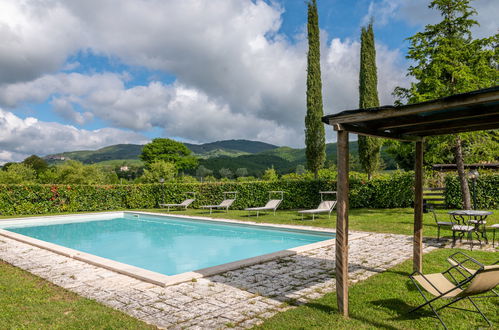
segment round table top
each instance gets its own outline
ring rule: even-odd
[[[448,214],[455,215],[474,216],[484,216],[491,215],[494,213],[490,211],[471,210],[456,210],[454,211],[449,211]]]

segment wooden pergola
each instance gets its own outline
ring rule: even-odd
[[[337,159],[338,165],[337,192],[336,257],[336,289],[339,312],[348,318],[348,252],[349,166],[348,134],[352,133],[369,136],[415,142],[416,146],[415,167],[414,229],[413,246],[413,265],[415,270],[422,271],[423,207],[423,145],[425,136],[431,136],[473,131],[499,129],[499,86],[495,87],[452,96],[427,102],[400,106],[384,106],[376,108],[351,110],[345,111],[335,114],[324,116],[321,121],[332,126],[337,132]]]

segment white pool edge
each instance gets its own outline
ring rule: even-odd
[[[0,235],[17,241],[35,246],[55,253],[100,267],[144,281],[164,287],[190,281],[204,277],[210,276],[280,258],[290,256],[310,250],[333,245],[336,239],[330,239],[258,256],[227,263],[194,271],[192,271],[170,276],[123,263],[65,247],[6,230],[0,228]],[[257,226],[262,228],[287,229],[297,232],[322,233],[334,233],[334,230],[323,228],[318,229],[302,226],[279,225],[275,224],[259,223],[226,219],[218,219],[206,217],[196,217],[174,214],[146,212],[125,211],[123,212],[109,212],[55,216],[32,217],[26,218],[11,218],[0,221],[3,227],[7,222],[10,223],[21,221],[32,221],[36,222],[43,221],[52,221],[57,222],[62,220],[68,220],[72,217],[76,217],[75,221],[81,220],[80,217],[92,215],[105,216],[121,216],[125,214],[139,214],[166,217],[170,216],[194,220],[204,220],[212,222],[229,223],[243,225],[251,227]]]

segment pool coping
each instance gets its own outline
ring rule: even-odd
[[[47,250],[68,257],[100,267],[144,281],[164,287],[194,280],[261,263],[280,258],[294,255],[311,250],[335,244],[335,239],[330,239],[258,256],[201,269],[170,276],[94,255],[33,238],[3,229],[0,229],[0,235]],[[4,219],[10,221],[36,220],[61,219],[76,216],[100,215],[137,214],[168,217],[172,216],[180,218],[223,223],[228,223],[248,226],[253,227],[281,229],[296,231],[323,233],[335,233],[334,230],[326,228],[312,228],[305,226],[299,226],[259,223],[227,219],[222,219],[207,217],[195,217],[183,215],[163,213],[132,211],[122,211],[118,212],[106,212],[57,216],[52,216],[17,218]],[[353,233],[353,236],[362,235]]]

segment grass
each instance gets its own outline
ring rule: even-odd
[[[410,208],[398,208],[396,209],[351,209],[349,212],[349,226],[350,230],[413,235],[414,210]],[[301,216],[294,210],[290,210],[278,211],[275,216],[270,212],[256,218],[254,211],[250,217],[247,211],[231,210],[227,213],[223,212],[214,212],[210,215],[206,210],[193,209],[178,211],[172,211],[171,213],[195,216],[199,216],[234,219],[245,221],[251,221],[261,223],[267,223],[297,225],[303,225],[321,227],[335,228],[336,224],[336,216],[333,211],[329,220],[327,214],[323,214],[314,220],[301,220]],[[437,227],[431,212],[424,214],[424,223],[423,232],[425,237],[437,237]],[[499,210],[491,210],[495,213],[487,218],[487,224],[499,223]],[[437,216],[442,221],[448,221],[449,217],[446,210],[437,210]],[[447,229],[441,229],[441,236],[452,237],[452,232]],[[146,210],[144,211],[163,212],[167,211],[163,209]]]
[[[410,315],[406,314],[410,309],[421,304],[424,300],[408,278],[412,268],[412,261],[407,261],[397,266],[350,287],[349,296],[350,319],[345,319],[337,313],[336,293],[327,294],[323,297],[296,308],[280,313],[265,321],[258,329],[360,329],[371,329],[375,328],[392,329],[432,329],[441,328],[439,321],[432,317],[433,313],[427,308]],[[487,323],[478,314],[452,309],[445,309],[439,314],[450,329],[467,329],[487,327]],[[458,249],[442,249],[424,255],[424,273],[441,272],[449,266],[445,259]],[[477,304],[495,327],[499,326],[499,299],[478,299]],[[462,251],[489,265],[496,261],[498,256],[494,252],[472,251]],[[469,301],[461,301],[455,305],[461,308],[473,308]],[[442,306],[444,302],[440,302],[434,306]]]
[[[412,267],[410,261],[350,287],[350,319],[346,320],[336,314],[336,299],[333,293],[292,310],[277,315],[264,323],[260,329],[300,329],[365,328],[410,329],[437,328],[439,324],[427,310],[409,317],[406,313],[410,308],[419,305],[422,299],[409,282],[407,277]],[[118,328],[137,329],[150,328],[147,324],[93,301],[81,297],[17,268],[11,266],[0,261],[0,329],[9,328],[52,328],[56,329],[103,328],[113,329]],[[412,235],[413,225],[413,210],[409,208],[399,209],[350,209],[350,229],[355,230]],[[315,220],[302,220],[296,211],[279,211],[275,217],[272,213],[249,217],[246,211],[231,210],[227,212],[214,212],[211,216],[216,218],[226,218],[265,223],[317,226],[334,228],[336,217],[334,213],[329,220],[326,214]],[[486,326],[485,322],[477,315],[453,310],[442,311],[444,320],[450,328],[473,328]],[[445,269],[445,258],[454,251],[445,248],[425,255],[424,260],[424,272],[438,272]],[[497,300],[479,301],[480,306],[495,325],[499,324],[497,312],[499,305]],[[424,214],[424,236],[436,238],[437,228],[431,214]],[[465,251],[485,263],[491,263],[497,259],[497,253],[477,251]],[[190,209],[186,211],[176,211],[172,213],[196,216],[210,216],[205,210]],[[495,213],[487,219],[488,224],[499,223],[499,210],[491,210]],[[445,210],[438,210],[438,216],[442,219],[449,218]],[[152,212],[166,212],[166,210],[146,209]],[[442,234],[449,236],[451,232],[443,230]],[[0,216],[5,219],[12,218],[7,216]]]
[[[155,328],[127,315],[54,285],[34,275],[0,261],[0,329],[126,329],[153,329]]]

